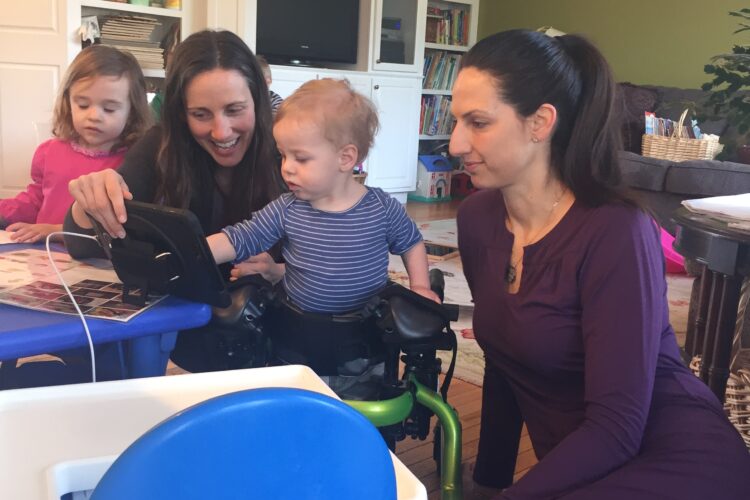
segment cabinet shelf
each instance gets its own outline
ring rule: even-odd
[[[429,42],[425,42],[425,48],[430,49],[443,50],[457,52],[467,52],[470,47],[466,46],[450,45],[433,43]]]
[[[183,18],[183,13],[181,10],[146,6],[117,2],[106,0],[81,0],[81,7],[88,7],[104,9],[114,11],[130,12],[136,14],[147,14],[164,17]]]
[[[420,140],[449,140],[451,136],[450,134],[436,135],[432,135],[422,134],[418,136]]]
[[[142,71],[144,75],[144,77],[149,78],[165,78],[165,70],[163,69],[142,69]]]
[[[421,93],[425,95],[451,95],[452,91],[448,89],[441,90],[431,89],[422,89]]]

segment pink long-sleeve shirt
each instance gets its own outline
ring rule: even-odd
[[[31,172],[32,181],[25,190],[13,198],[0,200],[0,215],[8,224],[17,222],[59,224],[63,222],[65,215],[73,200],[68,191],[68,182],[82,175],[110,168],[116,169],[122,162],[125,154],[124,149],[114,153],[95,152],[89,151],[73,143],[57,139],[50,139],[39,146],[36,150],[32,161]]]

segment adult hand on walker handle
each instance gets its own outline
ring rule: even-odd
[[[75,221],[79,226],[86,228],[93,227],[86,214],[95,218],[113,238],[124,238],[125,231],[122,225],[127,219],[127,215],[124,203],[125,199],[132,200],[133,196],[123,178],[115,171],[110,169],[84,175],[71,181],[68,186],[71,195],[75,201],[72,207],[72,214]]]

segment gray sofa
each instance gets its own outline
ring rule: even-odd
[[[673,211],[680,207],[681,201],[687,199],[739,194],[750,192],[750,165],[712,160],[697,160],[678,162],[645,157],[632,152],[624,151],[619,153],[624,183],[635,191],[642,203],[653,212],[659,223],[670,233],[674,235],[674,225],[670,218]]]
[[[644,129],[644,111],[653,111],[658,116],[676,120],[685,108],[697,109],[708,95],[700,89],[685,89],[620,83],[617,87],[615,107],[620,120],[624,151],[620,155],[625,184],[636,191],[644,205],[652,211],[660,224],[673,234],[674,226],[670,218],[672,212],[680,206],[680,202],[685,199],[737,194],[750,192],[750,165],[727,161],[703,160],[676,162],[640,156],[641,140]],[[700,122],[703,132],[720,135],[722,143],[735,137],[735,133],[725,120]]]

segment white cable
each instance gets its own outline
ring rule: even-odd
[[[50,246],[50,238],[54,235],[63,235],[74,236],[91,239],[99,243],[99,240],[94,236],[71,232],[60,231],[50,233],[46,239],[46,247],[48,258],[54,270],[72,302],[79,316],[84,328],[87,337],[90,353],[92,376],[92,382],[96,382],[96,366],[93,342],[86,319],[69,288],[65,282],[52,257]]]

